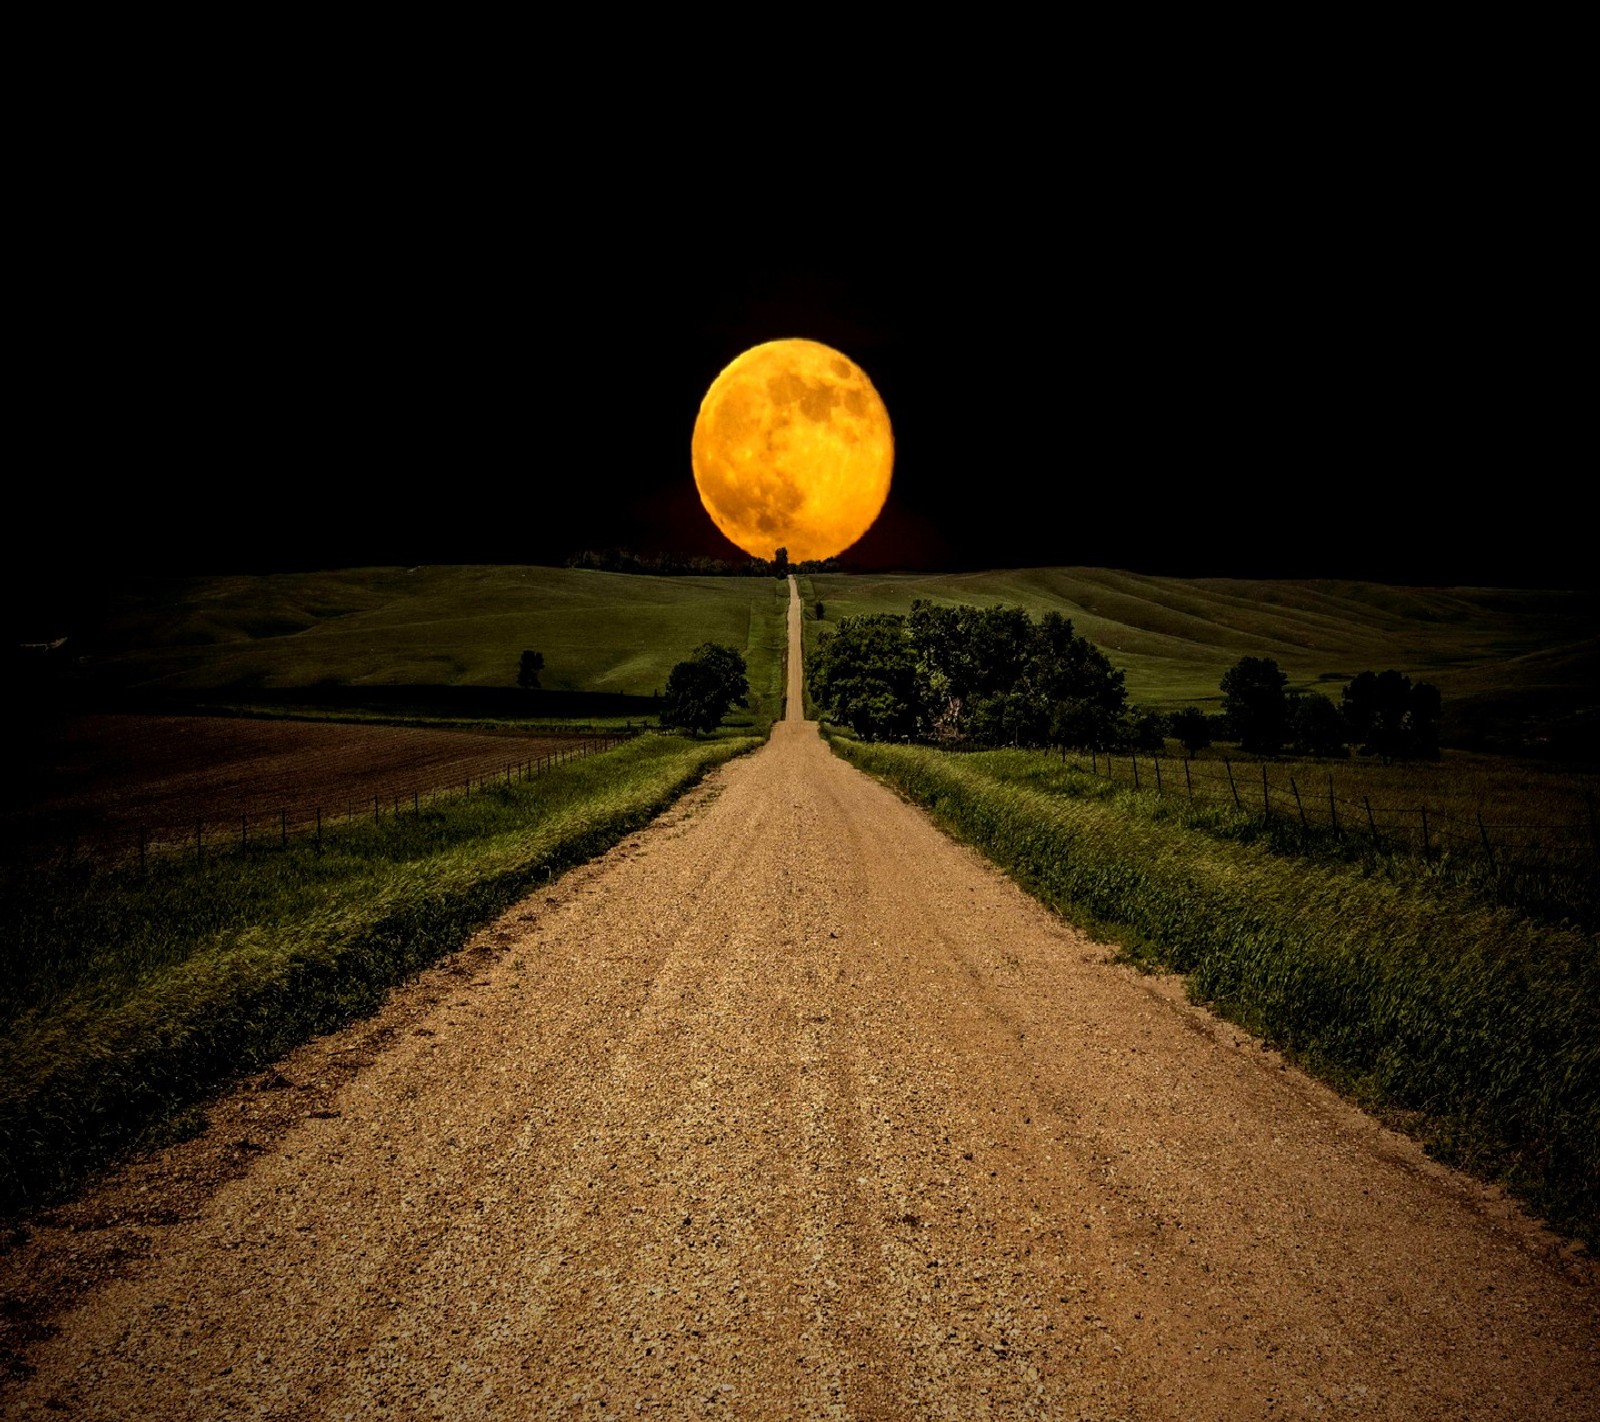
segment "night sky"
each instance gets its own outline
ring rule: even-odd
[[[1571,500],[1595,478],[1587,329],[1577,329],[1578,195],[1553,157],[1538,158],[1487,123],[1443,140],[1312,126],[1273,144],[1186,146],[1180,133],[1142,165],[1098,163],[1066,150],[1022,165],[974,152],[925,183],[886,177],[861,198],[761,174],[669,200],[645,184],[649,158],[600,173],[541,152],[524,172],[358,144],[289,147],[271,130],[231,135],[224,152],[188,136],[159,160],[111,141],[33,221],[42,300],[21,385],[26,478],[44,492],[45,531],[11,530],[11,580],[451,562],[557,562],[586,547],[740,556],[697,506],[688,449],[700,397],[723,364],[757,341],[801,335],[839,347],[874,379],[896,428],[896,475],[885,515],[843,561],[862,570],[1088,564],[1187,576],[1357,577],[1409,583],[1594,586],[1590,525]]]

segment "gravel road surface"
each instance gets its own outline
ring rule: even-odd
[[[836,759],[792,705],[767,747],[724,768],[647,830],[518,906],[459,954],[402,989],[380,1017],[307,1047],[212,1111],[213,1129],[44,1223],[13,1256],[56,1290],[54,1328],[37,1329],[0,1407],[7,1417],[221,1419],[614,1417],[1139,1419],[1600,1418],[1600,1291],[1593,1262],[1184,998],[1179,983],[1124,968],[882,787]],[[791,615],[791,689],[798,688],[798,602]]]

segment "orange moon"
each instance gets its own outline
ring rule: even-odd
[[[721,532],[754,557],[771,558],[781,546],[793,562],[833,557],[858,540],[874,522],[887,499],[893,466],[893,435],[886,407],[864,371],[841,352],[808,339],[785,339],[757,345],[738,356],[713,381],[702,402],[692,436],[691,463],[701,501]]]

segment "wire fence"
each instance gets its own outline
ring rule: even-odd
[[[49,847],[50,857],[68,867],[116,867],[136,864],[142,871],[155,856],[183,855],[199,861],[220,853],[289,847],[290,841],[317,840],[359,822],[376,824],[404,814],[419,815],[445,801],[457,801],[539,777],[571,761],[591,757],[636,738],[638,730],[588,737],[577,743],[447,780],[415,781],[402,791],[393,788],[393,776],[382,793],[346,793],[335,802],[324,796],[320,802],[286,805],[269,812],[202,813],[187,821],[148,822],[115,831],[73,835]]]
[[[1229,759],[1197,761],[1131,753],[1119,756],[1091,751],[1087,769],[1097,776],[1162,796],[1177,795],[1194,802],[1228,805],[1266,820],[1283,817],[1334,835],[1363,837],[1382,850],[1432,857],[1444,854],[1481,856],[1495,870],[1513,864],[1570,865],[1573,872],[1593,874],[1600,865],[1600,820],[1592,793],[1584,793],[1584,813],[1566,822],[1505,817],[1506,811],[1477,806],[1463,814],[1460,804],[1375,803],[1369,793],[1341,794],[1332,770],[1309,777],[1263,761],[1234,763]]]

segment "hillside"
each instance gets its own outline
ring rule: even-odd
[[[802,586],[812,611],[821,600],[824,626],[856,613],[907,611],[918,597],[946,603],[1017,604],[1036,614],[1058,610],[1125,671],[1132,700],[1166,709],[1191,704],[1213,711],[1221,706],[1220,678],[1243,655],[1273,657],[1298,689],[1319,689],[1336,699],[1343,682],[1363,670],[1393,667],[1439,686],[1444,699],[1446,740],[1453,744],[1593,757],[1589,744],[1600,735],[1600,596],[1592,592],[1528,591],[1476,588],[1414,588],[1346,581],[1267,581],[1157,577],[1095,568],[1041,568],[964,574],[812,577]],[[814,639],[821,628],[812,620],[807,635]]]

